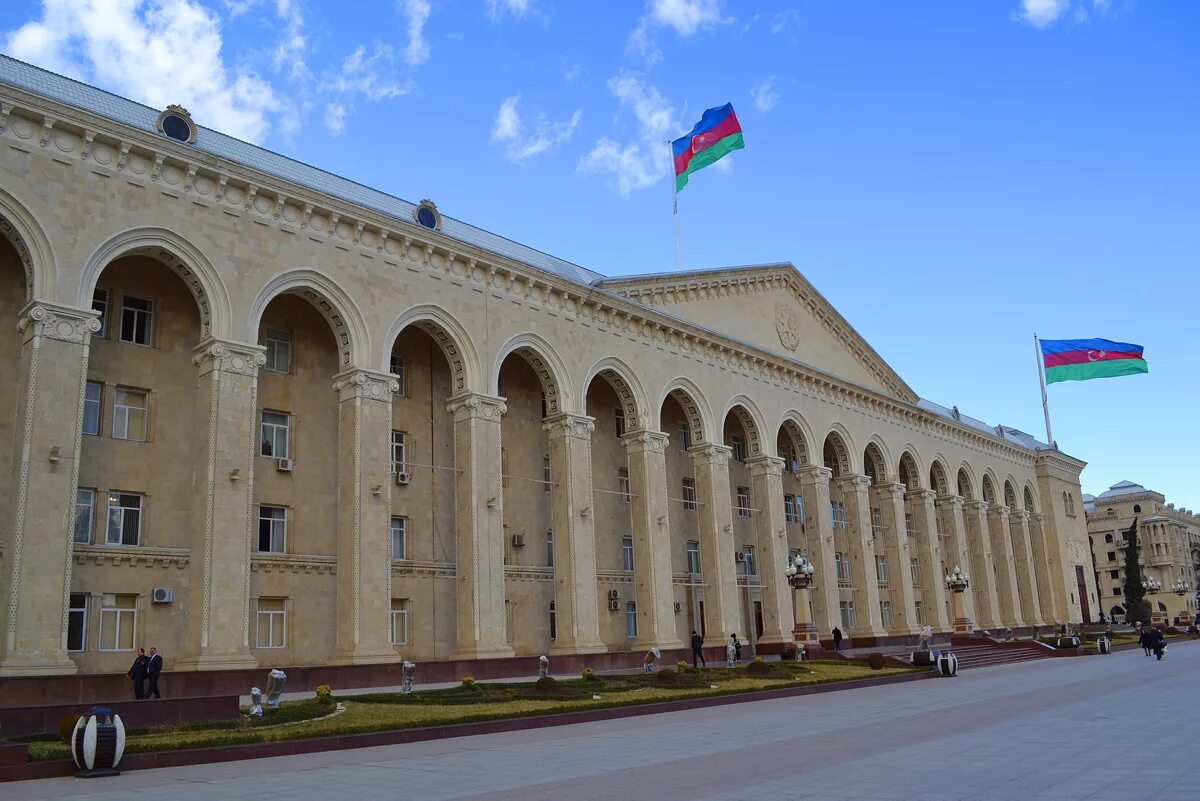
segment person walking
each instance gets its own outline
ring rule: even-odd
[[[158,681],[163,668],[163,660],[161,655],[157,651],[155,647],[151,647],[147,663],[148,690],[145,697],[148,698],[152,697],[157,699],[161,698]]]
[[[133,681],[133,685],[135,700],[143,700],[145,697],[145,681],[147,677],[149,659],[145,654],[145,649],[139,648],[133,664],[126,675]]]
[[[1148,658],[1151,654],[1151,649],[1152,645],[1151,640],[1151,636],[1144,626],[1139,631],[1139,636],[1138,643],[1143,648],[1144,654]]]
[[[1165,636],[1162,630],[1156,627],[1151,632],[1151,647],[1156,657],[1156,661],[1161,661],[1164,655],[1166,643],[1165,642]]]
[[[703,638],[693,629],[691,640],[693,659],[693,667],[696,668],[700,665],[706,666],[703,651]]]
[[[843,636],[842,631],[836,626],[832,631],[832,636],[834,644],[834,650],[839,652]]]
[[[740,663],[742,656],[742,644],[738,639],[736,633],[731,635],[731,643],[734,648],[735,658],[735,662]]]

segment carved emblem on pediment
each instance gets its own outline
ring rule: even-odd
[[[790,351],[794,351],[798,346],[800,340],[799,321],[794,310],[787,304],[779,302],[776,306],[776,327],[781,346]]]

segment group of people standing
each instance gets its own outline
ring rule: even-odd
[[[1164,632],[1159,627],[1146,627],[1144,626],[1139,629],[1139,644],[1143,649],[1146,656],[1148,657],[1153,653],[1158,661],[1162,661],[1164,654],[1166,645]]]
[[[134,661],[127,675],[133,682],[135,700],[141,700],[151,698],[161,698],[158,681],[163,668],[163,659],[155,647],[151,647],[148,656],[143,648],[139,648]]]

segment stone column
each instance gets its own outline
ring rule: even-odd
[[[813,602],[814,622],[819,634],[828,634],[836,626],[840,626],[839,595],[836,575],[834,534],[832,526],[829,486],[832,470],[823,466],[810,465],[800,468],[799,475],[805,511],[805,540],[809,551],[808,558],[816,566],[810,591]]]
[[[550,654],[581,654],[600,653],[607,650],[600,637],[596,553],[592,507],[593,503],[591,437],[595,427],[593,417],[564,413],[547,419],[543,427],[549,434],[550,459],[553,471],[551,528],[553,532],[554,600],[557,625],[556,638]]]
[[[975,622],[981,627],[987,629],[1003,628],[1003,623],[988,529],[987,504],[981,501],[970,500],[964,502],[964,517],[970,562],[970,574],[977,615]]]
[[[877,549],[884,553],[888,567],[889,599],[892,606],[893,624],[888,633],[894,635],[917,634],[921,628],[915,621],[915,593],[911,577],[910,554],[916,554],[907,532],[904,497],[906,489],[902,483],[882,484],[873,489],[880,506],[884,531],[882,541],[877,544]]]
[[[945,581],[941,567],[941,549],[934,491],[924,489],[917,489],[907,492],[905,496],[911,506],[915,537],[910,537],[910,554],[915,549],[925,611],[925,621],[936,632],[950,630],[952,622],[947,612]],[[949,569],[953,569],[954,565],[949,565]]]
[[[24,308],[17,330],[23,341],[18,375],[4,376],[4,380],[18,382],[17,405],[13,411],[16,448],[12,480],[11,506],[3,534],[5,567],[8,574],[0,651],[0,676],[29,675],[47,676],[76,673],[76,667],[66,651],[68,597],[71,585],[73,534],[83,411],[90,339],[100,325],[94,312],[36,300]]]
[[[732,533],[732,504],[728,466],[732,451],[729,447],[715,444],[700,444],[691,448],[697,484],[701,559],[704,584],[705,645],[724,648],[730,635],[740,628],[739,605],[734,543]]]
[[[454,419],[454,446],[456,477],[456,644],[449,657],[456,660],[507,657],[514,655],[508,643],[505,603],[503,508],[501,457],[501,417],[507,410],[503,398],[467,392],[451,398],[447,406]]]
[[[1013,546],[1021,613],[1024,620],[1028,625],[1040,626],[1045,623],[1042,613],[1030,534],[1030,514],[1024,510],[1010,511],[1009,526]]]
[[[1003,625],[1013,628],[1019,628],[1025,625],[1021,612],[1021,605],[1017,580],[1016,567],[1009,536],[1009,511],[1007,507],[999,506],[991,506],[987,511],[987,520],[991,543],[993,562],[996,578],[996,587],[999,598],[999,607]]]
[[[1043,522],[1044,514],[1034,512],[1030,514],[1029,523],[1031,550],[1039,594],[1039,607],[1042,613],[1042,621],[1047,624],[1054,622],[1058,610],[1065,606],[1064,599],[1059,598],[1055,584],[1051,580],[1049,557],[1045,546]]]
[[[950,544],[950,552],[944,555],[944,566],[934,561],[935,580],[944,586],[943,581],[944,577],[957,566],[969,574],[974,570],[971,558],[964,515],[964,500],[958,495],[944,495],[936,497],[934,504],[940,517],[939,526],[947,531]],[[965,617],[980,622],[982,613],[981,608],[976,603],[976,594],[973,588],[963,593],[963,608]],[[976,579],[972,577],[973,585]]]
[[[790,596],[794,594],[783,575],[788,563],[788,545],[783,500],[782,472],[785,460],[774,456],[761,455],[748,460],[751,478],[752,494],[760,511],[755,514],[757,549],[759,556],[758,570],[762,584],[764,631],[758,642],[765,644],[789,644],[793,642],[794,618]]]
[[[636,651],[656,646],[663,649],[678,649],[684,646],[675,633],[673,581],[665,453],[669,437],[661,432],[642,429],[628,432],[622,437],[626,447],[632,494],[631,513],[634,554],[634,576],[638,626],[638,635],[633,645]]]
[[[847,475],[835,479],[845,503],[848,526],[849,551],[855,564],[854,593],[856,611],[857,627],[850,633],[852,637],[881,637],[888,634],[882,625],[876,573],[874,540],[871,525],[869,491],[871,479],[864,475]]]
[[[265,362],[262,346],[208,338],[194,350],[193,363],[198,367],[194,440],[196,458],[196,519],[191,535],[193,577],[188,590],[189,608],[200,623],[188,625],[186,649],[176,664],[179,669],[220,670],[258,666],[249,649],[250,623],[250,559],[254,536],[254,467],[258,433],[256,429],[257,413],[258,370]]]
[[[364,664],[396,661],[397,656],[390,640],[391,570],[390,547],[391,484],[390,435],[392,427],[392,396],[398,386],[393,375],[352,367],[335,376],[334,387],[339,396],[338,421],[337,643],[332,662],[338,664]]]

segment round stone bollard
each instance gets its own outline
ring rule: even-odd
[[[544,678],[549,676],[549,661],[547,656],[543,655],[539,657],[539,678]]]
[[[402,694],[408,694],[412,692],[415,668],[416,664],[406,659],[402,664],[402,686],[401,688]]]
[[[251,706],[247,716],[254,717],[263,717],[262,703],[263,695],[262,690],[258,687],[252,687],[250,692]]]
[[[120,717],[107,707],[97,706],[89,709],[77,722],[71,737],[71,754],[77,769],[76,776],[86,778],[119,775],[118,765],[122,757],[125,744],[125,730]]]
[[[1111,653],[1111,642],[1106,636],[1101,636],[1097,641],[1097,654],[1107,654]]]
[[[944,651],[939,654],[937,662],[939,675],[946,677],[953,677],[957,675],[958,664],[958,660],[955,654],[950,651]]]

